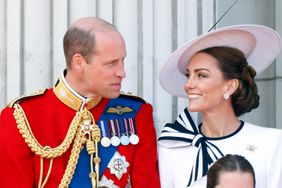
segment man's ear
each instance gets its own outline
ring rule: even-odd
[[[79,70],[83,70],[84,66],[86,62],[85,58],[79,53],[77,53],[73,55],[72,60],[71,67],[74,69]]]

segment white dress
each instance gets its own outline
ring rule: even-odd
[[[214,145],[221,151],[223,155],[230,154],[238,154],[243,156],[250,161],[255,171],[256,179],[256,188],[282,188],[282,131],[278,129],[267,128],[256,126],[242,121],[240,128],[233,133],[227,136],[218,138],[209,138],[202,136],[210,145]],[[202,161],[203,160],[202,155],[199,151],[202,146],[197,147],[187,141],[183,141],[184,138],[192,138],[182,132],[165,128],[160,137],[158,143],[158,147],[159,167],[161,183],[161,188],[182,188],[187,187],[193,166],[196,164],[200,167],[193,170],[194,175],[196,171],[199,175],[203,166]],[[206,178],[200,178],[203,176],[199,176],[196,181],[190,184],[189,188],[206,188]],[[189,129],[189,123],[182,117],[180,121],[179,116],[177,121],[181,122],[185,129]],[[214,158],[214,154],[210,152],[211,158]],[[198,161],[196,160],[198,152],[199,153]],[[195,139],[195,134],[191,136]],[[182,138],[182,139],[177,139],[176,137]],[[212,166],[212,163],[207,166]],[[167,137],[171,137],[168,140]]]

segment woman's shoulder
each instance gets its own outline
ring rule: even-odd
[[[282,130],[277,128],[264,127],[257,125],[251,123],[245,122],[244,128],[245,132],[250,133],[250,135],[252,135],[256,137],[258,137],[262,139],[266,139],[277,140],[277,139],[281,140],[282,138]]]
[[[282,133],[282,129],[275,128],[269,127],[265,127],[258,125],[247,122],[245,122],[245,127],[246,127],[255,131],[262,132],[266,132],[264,131],[269,132],[273,132]]]

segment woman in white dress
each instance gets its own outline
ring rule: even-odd
[[[175,96],[188,97],[189,105],[178,117],[175,122],[166,124],[160,135],[158,143],[159,167],[162,188],[205,187],[208,168],[217,160],[227,154],[239,154],[249,160],[254,167],[257,179],[256,188],[282,188],[282,131],[277,129],[260,127],[241,120],[237,117],[258,107],[259,103],[259,98],[254,78],[269,66],[277,56],[281,47],[281,38],[275,31],[267,27],[258,25],[238,25],[218,29],[198,37],[175,51],[168,59],[162,68],[160,74],[160,85],[168,92]],[[196,126],[189,112],[200,112],[203,122]]]

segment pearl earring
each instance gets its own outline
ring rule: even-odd
[[[227,100],[229,99],[229,95],[226,93],[224,93],[223,97],[226,101]]]

